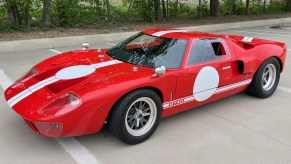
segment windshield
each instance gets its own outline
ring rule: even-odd
[[[117,45],[107,50],[107,54],[114,58],[124,62],[131,63],[137,65],[154,68],[161,66],[165,66],[167,68],[179,68],[181,64],[182,58],[183,58],[187,43],[187,39],[179,39],[165,38],[153,36],[142,33],[138,33]]]

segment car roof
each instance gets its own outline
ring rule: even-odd
[[[187,30],[171,28],[154,28],[156,29],[151,29],[143,30],[142,32],[146,34],[160,37],[182,39],[199,38],[219,38],[224,37],[221,35],[213,34],[202,32]]]

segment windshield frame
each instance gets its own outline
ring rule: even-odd
[[[171,39],[184,40],[186,41],[185,48],[184,53],[183,51],[182,57],[180,62],[179,67],[173,68],[165,68],[168,70],[178,70],[184,68],[186,57],[189,52],[189,48],[191,39],[187,38],[176,38],[164,37],[152,35],[145,33],[142,31],[135,34],[121,42],[110,48],[106,50],[106,54],[111,57],[115,59],[123,62],[126,63],[138,66],[143,67],[154,69],[156,68],[154,67],[149,67],[140,65],[126,61],[124,61],[111,55],[107,52],[112,48],[120,46],[119,45],[131,43],[129,42],[133,41],[129,39],[137,36],[138,35],[143,36],[141,35],[146,35],[159,38]]]

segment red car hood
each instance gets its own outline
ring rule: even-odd
[[[123,78],[125,75],[131,79],[147,76],[153,74],[153,69],[134,65],[122,62],[112,58],[105,53],[105,49],[98,52],[97,50],[68,52],[48,59],[36,65],[35,67],[38,73],[30,77],[19,80],[5,91],[5,97],[9,105],[18,113],[24,116],[46,105],[53,100],[63,95],[68,92],[80,88],[89,83],[98,83],[98,85],[107,85],[106,83],[111,80],[122,82],[130,79]],[[32,100],[37,101],[42,101],[37,106],[33,106]]]

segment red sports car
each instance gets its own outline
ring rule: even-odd
[[[35,132],[41,135],[51,137],[62,137],[83,135],[98,132],[103,126],[106,121],[109,128],[116,137],[129,144],[135,144],[143,142],[152,135],[158,126],[160,119],[234,94],[243,91],[251,95],[263,98],[271,96],[276,89],[284,66],[286,55],[286,44],[278,42],[241,36],[227,35],[220,35],[175,29],[150,29],[142,31],[109,49],[87,49],[63,53],[45,60],[36,65],[27,73],[5,91],[5,97],[9,106],[15,110]]]

